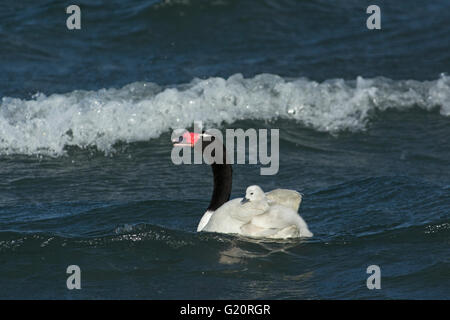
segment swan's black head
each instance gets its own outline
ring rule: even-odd
[[[195,146],[199,143],[201,144],[202,150],[203,151],[210,144],[214,141],[215,141],[215,136],[208,134],[203,131],[201,134],[193,132],[186,131],[183,135],[179,136],[178,139],[171,140],[174,146],[189,147],[193,148]]]

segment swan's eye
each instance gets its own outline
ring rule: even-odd
[[[253,192],[249,194],[251,195],[255,194],[253,193]]]

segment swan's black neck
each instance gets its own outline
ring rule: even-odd
[[[219,208],[223,204],[229,200],[231,194],[232,184],[232,166],[226,162],[227,155],[225,147],[223,147],[223,164],[219,164],[215,163],[211,164],[212,169],[214,178],[214,188],[212,197],[208,208],[206,209],[209,211],[214,211]]]

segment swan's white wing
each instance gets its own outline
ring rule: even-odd
[[[295,190],[283,189],[275,189],[271,191],[266,193],[266,196],[269,201],[277,204],[282,206],[290,208],[297,212],[300,206],[302,199],[302,195],[296,191]]]
[[[313,236],[304,220],[299,216],[297,212],[285,206],[275,204],[270,206],[269,210],[263,214],[255,216],[245,227],[245,229],[241,231],[250,236],[260,236],[274,238],[307,237]]]

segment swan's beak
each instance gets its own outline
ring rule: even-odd
[[[172,140],[173,145],[177,147],[194,147],[194,146],[199,139],[201,135],[197,133],[185,132],[184,134],[177,139]]]
[[[239,203],[244,204],[250,201],[248,198],[244,197],[241,201],[241,202]]]

